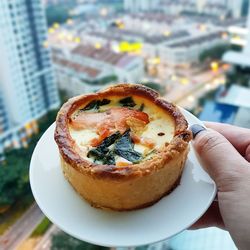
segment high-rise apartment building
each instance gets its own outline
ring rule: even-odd
[[[47,30],[45,16],[40,0],[1,0],[0,3],[0,152],[7,147],[25,144],[26,136],[31,134],[36,128],[35,120],[44,115],[47,111],[58,107],[59,103],[58,91],[54,79],[50,55],[50,51],[43,45],[47,38]]]
[[[5,131],[9,129],[10,125],[6,110],[6,108],[4,104],[3,99],[2,92],[0,92],[0,134],[1,134]]]

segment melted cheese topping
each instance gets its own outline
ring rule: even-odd
[[[149,122],[141,133],[136,135],[140,137],[141,141],[149,139],[149,140],[154,142],[154,146],[153,149],[159,149],[165,145],[165,143],[169,143],[173,137],[175,128],[175,123],[172,117],[164,111],[146,99],[139,97],[132,97],[136,105],[132,109],[138,110],[142,104],[144,105],[143,112],[147,113],[149,117]],[[91,148],[90,143],[94,138],[98,138],[98,134],[96,133],[95,128],[77,130],[70,126],[69,130],[71,136],[76,143],[82,151],[82,157],[88,160],[93,162],[93,159],[87,157],[87,153]],[[106,105],[100,106],[99,112],[103,112],[112,108],[116,107],[120,107],[119,100],[125,97],[109,97],[110,103]],[[134,145],[134,150],[140,153],[145,157],[148,153],[152,151],[152,148],[148,147],[144,144],[140,142]],[[125,159],[119,156],[115,156],[116,162],[130,162]],[[78,111],[72,114],[72,117],[76,116]],[[93,112],[93,110],[88,111],[81,111],[84,112]]]

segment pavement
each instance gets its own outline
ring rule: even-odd
[[[33,231],[36,227],[42,220],[44,217],[44,215],[36,203],[34,203],[14,225],[8,229],[8,231],[0,237],[0,249],[3,250],[15,250],[19,244],[27,238]]]

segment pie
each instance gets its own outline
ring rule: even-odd
[[[94,207],[121,211],[132,210],[149,206],[155,203],[174,189],[179,183],[188,153],[191,133],[188,129],[188,124],[185,118],[177,107],[161,98],[158,93],[142,85],[132,84],[120,84],[108,88],[100,92],[74,97],[64,104],[58,113],[56,122],[55,139],[59,149],[62,169],[65,177],[77,192]]]

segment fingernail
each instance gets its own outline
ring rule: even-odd
[[[195,124],[191,126],[190,129],[191,130],[193,135],[193,140],[197,135],[198,134],[203,131],[207,129],[202,126],[198,124]]]

